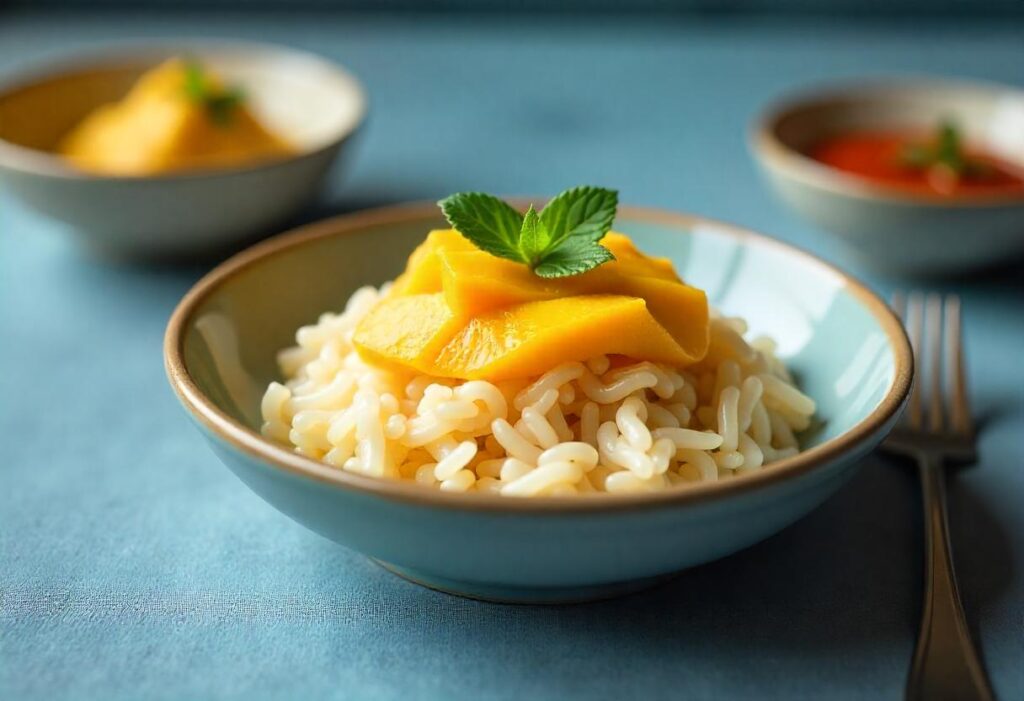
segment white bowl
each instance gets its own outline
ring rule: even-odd
[[[883,271],[917,274],[951,273],[1001,263],[1024,253],[1024,192],[1003,194],[974,194],[952,197],[895,190],[821,164],[804,154],[823,137],[855,129],[934,129],[943,118],[957,122],[969,140],[1024,169],[1024,91],[987,83],[907,79],[899,81],[831,87],[812,91],[787,99],[769,110],[755,124],[751,141],[753,151],[777,193],[798,213],[837,237],[852,258]]]
[[[70,58],[64,62],[11,78],[0,90],[0,185],[28,206],[65,223],[89,247],[115,256],[152,257],[189,255],[220,249],[252,235],[267,232],[312,198],[341,149],[363,120],[366,104],[363,89],[353,76],[323,58],[288,48],[239,42],[205,41],[126,47]],[[95,107],[121,98],[140,74],[169,57],[192,55],[231,82],[239,82],[261,120],[300,148],[294,156],[254,165],[143,177],[124,177],[93,174],[77,169],[53,151],[63,135]]]

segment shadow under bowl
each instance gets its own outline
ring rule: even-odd
[[[152,259],[192,256],[223,249],[250,236],[269,232],[315,196],[329,170],[362,121],[367,106],[363,90],[352,75],[323,58],[288,48],[246,42],[208,40],[123,46],[65,59],[61,62],[10,76],[0,88],[0,185],[29,207],[66,224],[85,247],[115,258]],[[253,110],[268,127],[298,147],[295,155],[250,164],[146,176],[115,176],[91,173],[75,168],[56,152],[63,137],[91,111],[122,98],[140,75],[168,58],[192,56],[231,83],[241,85]]]
[[[1024,170],[1024,91],[1005,86],[976,82],[907,79],[824,87],[784,99],[755,121],[750,140],[752,151],[774,190],[795,212],[836,237],[850,257],[884,272],[924,275],[945,274],[987,267],[1024,255],[1024,190],[1008,193],[974,193],[951,196],[903,191],[834,169],[805,155],[818,143],[832,136],[862,130],[931,132],[944,120],[955,122],[967,141]]]
[[[434,588],[483,599],[540,603],[602,598],[650,584],[680,570],[735,552],[771,535],[812,510],[852,475],[860,459],[888,433],[905,402],[912,374],[912,356],[902,327],[886,305],[859,283],[808,254],[749,231],[691,216],[622,207],[615,228],[630,234],[643,250],[671,258],[684,278],[705,290],[718,309],[747,318],[753,334],[771,334],[805,390],[817,401],[821,426],[803,436],[805,451],[750,475],[651,494],[575,498],[518,499],[478,493],[447,493],[410,483],[360,476],[308,459],[260,436],[260,400],[268,383],[278,378],[276,351],[293,344],[296,329],[330,310],[340,310],[354,289],[391,280],[402,270],[407,256],[431,228],[447,227],[434,204],[385,208],[326,220],[259,244],[217,267],[185,296],[168,324],[164,357],[171,386],[215,452],[250,488],[278,509],[321,535],[370,556],[405,577]]]

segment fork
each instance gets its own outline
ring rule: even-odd
[[[917,462],[922,488],[923,511],[925,518],[925,584],[921,626],[906,688],[906,699],[928,701],[943,699],[962,701],[993,699],[992,691],[965,620],[956,580],[949,539],[944,468],[950,464],[967,464],[976,461],[974,428],[968,405],[961,341],[961,306],[957,296],[912,292],[905,296],[896,292],[891,305],[903,319],[914,350],[915,382],[904,417],[881,446],[886,451],[913,458]]]

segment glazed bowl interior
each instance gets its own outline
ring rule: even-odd
[[[121,47],[41,69],[33,74],[12,78],[0,92],[0,156],[5,148],[9,156],[33,160],[27,165],[45,166],[49,169],[73,170],[54,154],[62,138],[92,110],[120,99],[143,73],[171,57],[192,56],[233,84],[244,86],[246,99],[266,125],[299,147],[300,153],[324,148],[352,131],[360,121],[365,108],[361,88],[346,72],[316,57],[282,48],[237,42],[179,42],[142,47]]]
[[[817,401],[819,422],[801,437],[806,452],[794,462],[812,461],[817,449],[835,450],[837,442],[850,441],[880,414],[892,415],[909,373],[903,332],[884,304],[842,274],[811,257],[762,237],[704,220],[678,215],[655,216],[624,210],[615,227],[629,234],[647,252],[671,257],[685,280],[706,290],[713,305],[726,314],[745,317],[753,334],[773,337],[804,390]],[[206,289],[189,304],[180,343],[184,369],[200,394],[236,427],[255,439],[260,427],[260,399],[269,382],[281,379],[275,362],[276,351],[293,344],[297,327],[314,322],[321,313],[341,310],[350,294],[362,285],[378,285],[395,277],[403,268],[406,257],[430,229],[447,226],[433,206],[400,210],[400,214],[346,226],[345,220],[318,224],[310,233],[267,242],[227,265],[236,269]],[[262,446],[279,459],[285,453],[259,437]],[[365,479],[335,472],[339,479]],[[467,500],[487,495],[453,495]],[[784,464],[762,471],[786,470]]]

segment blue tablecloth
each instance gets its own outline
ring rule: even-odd
[[[878,457],[869,458],[853,482],[808,518],[761,544],[636,597],[577,607],[508,607],[469,601],[418,588],[296,525],[251,494],[218,462],[178,407],[163,377],[160,338],[172,307],[203,270],[197,267],[132,268],[87,261],[53,225],[4,200],[0,216],[0,698],[493,699],[899,698],[918,625],[922,551],[916,483],[911,472]],[[372,114],[349,171],[337,174],[323,203],[302,218],[472,188],[508,193],[551,193],[583,181],[619,187],[625,202],[686,210],[749,225],[838,260],[825,237],[786,212],[759,181],[745,147],[745,131],[756,110],[781,91],[811,81],[882,72],[935,72],[1022,82],[1024,27],[1007,23],[897,26],[808,22],[561,19],[303,17],[285,13],[263,16],[0,15],[0,71],[114,37],[205,35],[242,37],[288,43],[323,53],[351,67],[366,82]],[[947,285],[964,294],[975,406],[984,423],[980,464],[954,477],[949,496],[956,555],[967,613],[979,637],[996,689],[1004,699],[1024,698],[1024,469],[1024,323],[1020,274],[1008,272]],[[900,281],[866,278],[885,293]]]

